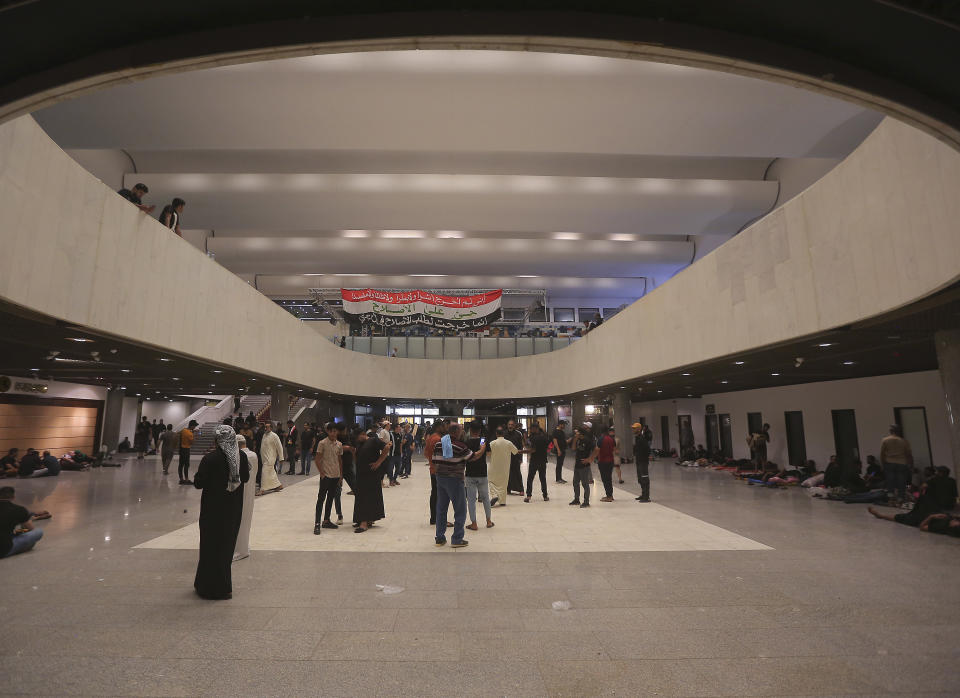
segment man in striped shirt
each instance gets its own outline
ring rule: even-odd
[[[438,494],[435,516],[436,524],[436,547],[446,545],[447,513],[449,504],[453,503],[454,513],[454,529],[450,547],[456,548],[465,547],[469,544],[464,538],[466,511],[466,499],[464,483],[465,464],[475,456],[462,440],[463,428],[461,424],[451,424],[448,429],[449,443],[437,442],[434,447],[432,462],[435,468]]]

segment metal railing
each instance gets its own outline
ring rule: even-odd
[[[397,358],[428,359],[497,359],[540,354],[563,349],[579,339],[574,337],[363,337],[346,337],[344,349],[375,355],[391,356],[395,348]]]

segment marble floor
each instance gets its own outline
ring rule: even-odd
[[[0,604],[5,630],[0,641],[0,694],[122,696],[660,695],[683,696],[960,695],[960,542],[870,518],[863,506],[813,500],[800,491],[751,488],[725,474],[656,463],[651,468],[655,505],[637,504],[629,467],[613,504],[595,503],[588,512],[566,506],[571,490],[550,483],[552,501],[524,504],[517,496],[493,513],[497,528],[469,533],[469,549],[435,550],[425,512],[426,479],[421,465],[411,480],[385,493],[388,516],[380,531],[354,537],[345,529],[313,537],[310,526],[316,481],[283,475],[286,491],[257,500],[251,558],[234,564],[234,599],[204,603],[192,593],[199,492],[162,475],[156,458],[107,469],[36,480],[9,480],[23,505],[53,513],[34,552],[0,561]],[[386,596],[376,585],[402,586],[403,592]],[[556,600],[569,603],[569,610],[553,610]],[[349,520],[353,498],[343,497]]]

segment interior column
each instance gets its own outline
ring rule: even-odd
[[[934,338],[941,381],[943,390],[952,454],[953,470],[960,466],[960,329],[936,331]]]

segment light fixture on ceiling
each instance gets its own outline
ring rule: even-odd
[[[216,369],[211,372],[214,373],[219,374],[224,372],[221,370]]]
[[[121,369],[121,372],[126,373],[131,373],[131,369]]]
[[[776,377],[776,376],[780,376],[781,374],[777,372],[774,372],[769,375]]]
[[[88,342],[92,342],[95,340],[88,339],[88,338],[76,337],[68,337],[64,339],[66,339],[69,341],[85,343]]]
[[[369,231],[365,230],[344,230],[340,232],[343,238],[366,238],[370,235]]]
[[[850,366],[848,365],[853,365],[857,362],[848,360],[843,362],[843,365]]]
[[[558,240],[568,240],[572,241],[579,240],[583,237],[580,233],[572,232],[556,232],[552,234],[553,239]]]
[[[658,393],[662,393],[663,391],[662,389],[658,389],[657,391]]]
[[[692,375],[692,374],[688,372],[683,372],[685,373],[681,373],[681,375],[687,377]]]
[[[730,382],[727,380],[721,380],[720,383],[723,384],[727,384]]]
[[[424,238],[426,235],[425,231],[421,230],[380,230],[380,237],[386,239],[415,239]]]
[[[823,342],[825,343],[820,343],[816,346],[823,348],[829,347],[834,345],[834,343],[828,342]]]
[[[178,377],[173,377],[172,380],[175,381],[179,381],[182,380]]]
[[[164,357],[159,357],[159,360],[163,362],[171,362],[172,360],[172,359]]]
[[[741,361],[735,361],[734,364],[739,366],[745,364],[745,361],[739,360]]]

